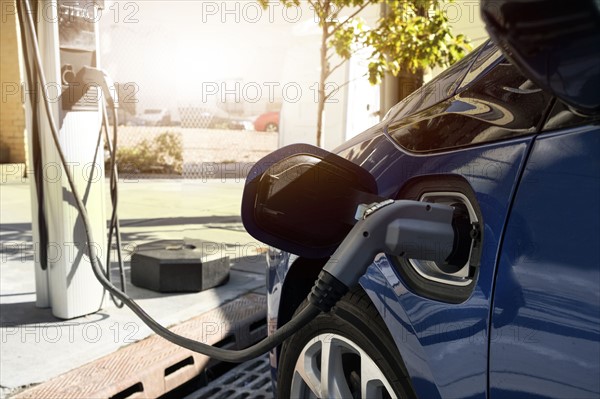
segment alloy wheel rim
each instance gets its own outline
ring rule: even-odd
[[[355,343],[349,339],[337,334],[329,333],[319,335],[309,341],[302,350],[296,362],[292,378],[290,396],[294,398],[341,398],[345,399],[352,398],[396,398],[391,385],[381,370],[367,353]]]

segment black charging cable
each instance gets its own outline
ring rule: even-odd
[[[110,192],[112,209],[111,214],[107,244],[107,258],[106,262],[107,276],[108,280],[111,281],[111,259],[112,239],[114,234],[117,250],[117,260],[119,272],[121,291],[126,294],[126,281],[124,264],[122,254],[121,236],[119,219],[117,214],[118,200],[118,169],[116,160],[117,156],[117,141],[118,121],[115,103],[111,106],[113,118],[113,139],[110,138],[108,126],[108,116],[105,101],[100,104],[102,112],[102,130],[104,131],[110,160]],[[117,308],[121,308],[124,306],[123,302],[117,300],[114,294],[110,293],[111,299]]]
[[[47,270],[48,264],[47,253],[49,240],[48,235],[47,220],[45,210],[45,195],[43,187],[43,161],[40,138],[39,113],[39,96],[38,91],[32,89],[37,87],[38,82],[35,76],[30,70],[30,66],[27,62],[25,65],[26,70],[28,87],[32,90],[30,100],[32,121],[31,126],[32,149],[33,179],[36,191],[36,197],[38,204],[37,219],[40,244],[40,266],[42,270]],[[23,39],[21,43],[23,54],[27,54],[28,50],[25,38],[25,29],[22,12],[18,12],[20,34]],[[22,6],[21,2],[17,2],[17,6],[20,11]]]
[[[277,330],[271,335],[251,347],[237,351],[224,349],[211,346],[174,333],[158,323],[150,316],[135,302],[111,283],[105,275],[96,249],[89,219],[86,208],[81,199],[59,142],[57,127],[48,99],[44,96],[44,104],[49,122],[52,137],[64,170],[67,181],[74,198],[76,207],[82,219],[88,248],[89,257],[94,275],[103,287],[120,300],[129,308],[158,335],[175,344],[195,352],[203,354],[215,359],[228,362],[242,362],[252,359],[265,353],[279,345],[286,339],[312,320],[321,312],[321,308],[311,303],[300,312],[297,316]],[[42,87],[46,87],[47,83],[43,71],[35,27],[31,11],[29,0],[24,0],[23,4],[25,8],[25,20],[31,40],[34,63],[31,69],[35,70]],[[26,58],[29,63],[29,57]]]

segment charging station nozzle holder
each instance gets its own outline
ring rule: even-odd
[[[92,84],[81,81],[80,76],[84,67],[97,67],[97,58],[96,17],[88,14],[92,8],[88,8],[86,4],[77,6],[77,2],[62,1],[58,2],[58,40],[60,55],[60,72],[62,91],[61,95],[63,111],[98,111],[99,101],[99,94],[97,85]]]

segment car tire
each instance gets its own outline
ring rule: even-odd
[[[383,321],[364,291],[359,288],[351,291],[328,313],[323,313],[283,343],[280,354],[278,380],[277,384],[278,398],[333,398],[337,397],[350,398],[410,398],[415,397],[401,357]],[[321,366],[330,370],[330,378],[324,381],[321,377]],[[324,351],[331,354],[331,362],[323,362],[322,355]],[[366,375],[362,375],[360,364],[368,365]],[[306,306],[305,301],[296,312]]]
[[[265,132],[278,132],[278,125],[274,123],[267,123],[265,127]]]

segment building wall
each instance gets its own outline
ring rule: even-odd
[[[26,158],[25,131],[25,114],[24,105],[21,100],[21,76],[19,62],[19,42],[17,32],[18,31],[15,0],[3,0],[0,2],[1,12],[0,51],[0,76],[2,95],[0,106],[0,147],[3,153],[2,162],[23,163]],[[4,159],[5,148],[9,148],[10,154],[8,159]]]

